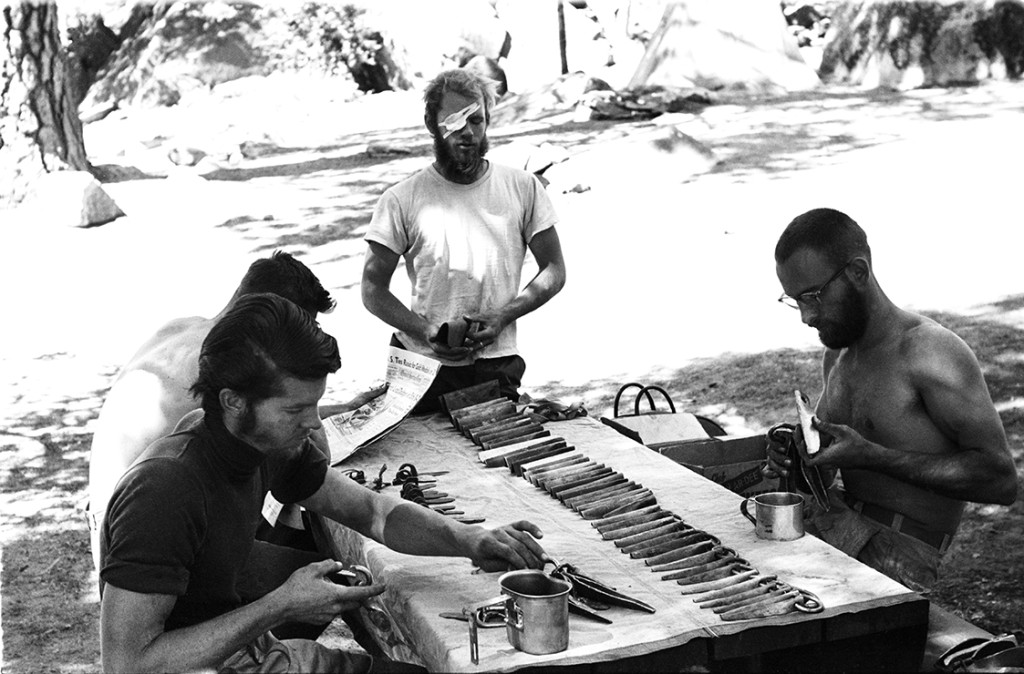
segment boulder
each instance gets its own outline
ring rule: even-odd
[[[359,81],[363,91],[379,91],[410,86],[399,65],[392,60],[382,36],[364,24],[361,11],[351,6],[337,7],[330,3],[305,3],[190,0],[152,5],[147,12],[133,13],[122,29],[122,44],[103,69],[81,103],[81,110],[102,110],[112,104],[122,106],[154,107],[174,105],[196,88],[208,90],[219,85],[252,76],[266,76],[278,73],[298,73],[333,76],[342,74]]]
[[[869,0],[839,3],[833,12],[819,72],[825,82],[902,90],[924,87],[974,84],[987,79],[1018,79],[1024,70],[1024,2],[1020,0],[898,0]]]
[[[251,45],[261,30],[260,9],[251,3],[208,2],[176,2],[156,5],[152,13],[137,24],[137,34],[125,37],[118,51],[100,74],[83,101],[82,107],[87,109],[116,101],[122,105],[146,107],[175,105],[187,90],[201,86],[211,87],[218,83],[255,73],[260,58]]]
[[[57,171],[42,175],[34,185],[33,193],[26,205],[34,217],[44,224],[78,227],[89,227],[106,224],[126,214],[103,189],[98,181],[90,173],[83,171]]]
[[[627,88],[634,89],[646,85],[746,92],[757,94],[780,94],[813,89],[820,85],[818,77],[801,55],[778,4],[759,0],[689,0],[668,3],[660,24],[648,43],[646,51]]]

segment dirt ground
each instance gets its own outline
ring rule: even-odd
[[[1020,284],[1019,162],[1024,146],[1024,86],[994,82],[980,87],[895,94],[831,90],[782,100],[738,101],[657,122],[575,124],[564,115],[491,130],[495,148],[512,140],[555,144],[574,154],[612,139],[638,137],[669,121],[712,150],[719,164],[707,174],[665,173],[641,162],[623,167],[586,192],[553,193],[570,275],[566,290],[520,324],[520,346],[529,364],[523,388],[532,395],[584,401],[592,416],[610,415],[614,392],[626,380],[662,384],[681,408],[715,417],[734,433],[759,431],[791,418],[791,390],[817,394],[819,345],[794,314],[780,306],[771,252],[779,232],[796,213],[824,204],[848,211],[869,231],[879,280],[895,302],[926,312],[956,331],[976,350],[1007,432],[1020,475],[1024,473],[1024,297]],[[135,167],[147,175],[105,185],[128,215],[103,227],[76,231],[36,210],[2,216],[5,263],[0,271],[6,309],[0,360],[0,538],[2,546],[2,667],[5,672],[97,672],[98,664],[98,600],[83,512],[92,424],[117,368],[156,326],[174,316],[216,313],[250,261],[282,247],[309,263],[340,304],[322,323],[340,342],[344,368],[330,383],[328,397],[338,401],[382,378],[388,330],[361,308],[358,291],[365,226],[381,190],[428,162],[429,143],[418,123],[420,104],[414,95],[383,95],[349,102],[277,87],[201,101],[174,109],[114,116],[86,127],[86,141],[93,163]],[[1024,628],[1024,504],[970,507],[932,600],[993,633]],[[188,168],[167,164],[171,145],[212,146],[218,138],[260,141],[261,156]],[[403,152],[370,156],[367,143],[380,143]]]

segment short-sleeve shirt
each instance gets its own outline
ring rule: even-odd
[[[322,486],[328,467],[327,458],[308,441],[289,457],[271,458],[233,436],[218,418],[206,415],[190,426],[152,444],[120,480],[110,502],[101,530],[101,590],[107,584],[138,593],[175,595],[178,599],[164,627],[168,630],[199,624],[243,605],[236,583],[252,549],[264,499],[269,490],[281,503],[295,503],[311,496]]]
[[[472,184],[462,185],[447,180],[431,165],[385,191],[378,202],[366,238],[404,257],[412,291],[410,310],[436,325],[468,314],[493,311],[514,299],[519,294],[523,264],[529,243],[536,234],[554,226],[558,220],[552,202],[535,175],[519,169],[490,162],[483,176]],[[475,358],[491,358],[517,354],[516,327],[513,322],[498,337],[494,343],[476,353]],[[398,337],[409,350],[438,358],[428,344],[400,331]],[[441,360],[447,365],[465,365],[466,361],[448,362]]]

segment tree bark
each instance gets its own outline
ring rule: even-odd
[[[44,3],[24,2],[3,5],[0,26],[3,32],[0,54],[0,205],[13,206],[23,201],[37,179],[44,174],[64,170],[90,170],[83,140],[82,128],[68,79],[66,57],[60,41],[56,2]]]

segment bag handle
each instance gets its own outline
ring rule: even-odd
[[[654,409],[654,404],[653,399],[650,393],[646,391],[646,387],[639,383],[635,382],[631,382],[621,386],[615,397],[613,412],[615,418],[619,418],[619,405],[621,397],[625,391],[635,387],[642,390],[637,395],[637,399],[646,392],[647,397],[652,409]]]
[[[669,395],[664,389],[659,386],[653,385],[643,387],[636,397],[634,405],[634,411],[636,415],[640,415],[640,405],[641,397],[646,393],[652,413],[655,409],[655,405],[652,397],[649,391],[655,391],[661,394],[668,403],[671,413],[677,413],[674,404]]]

